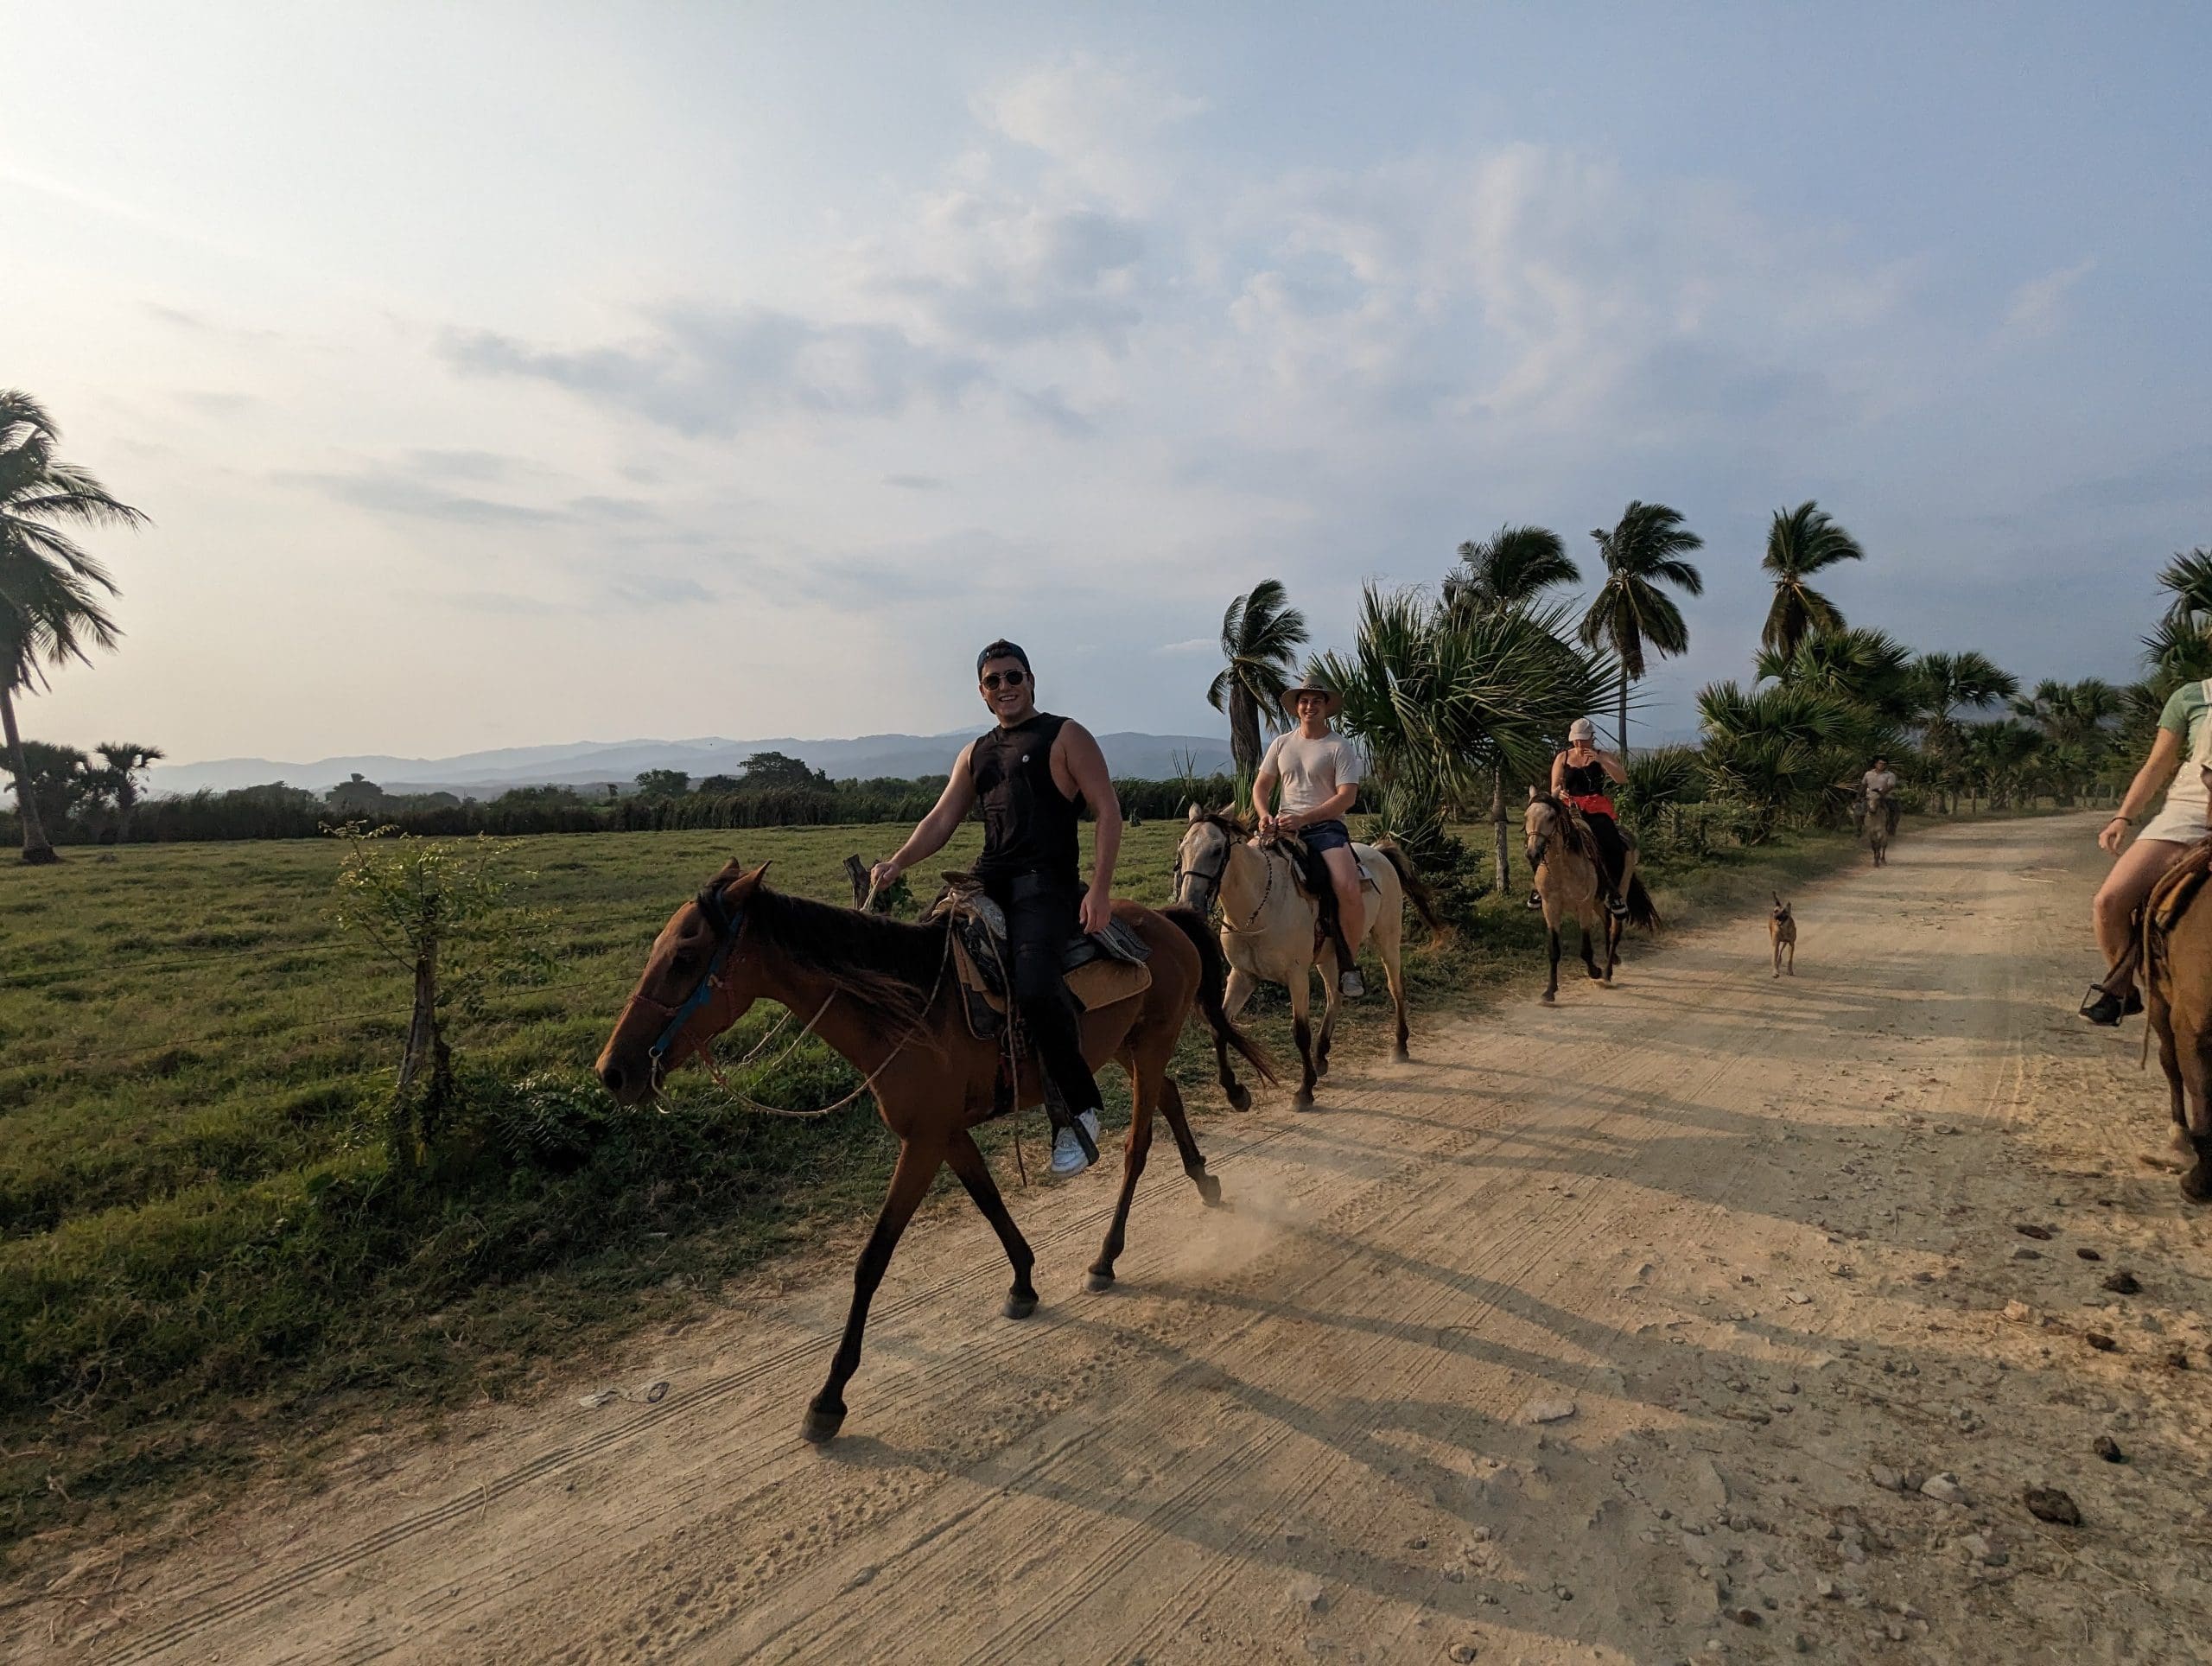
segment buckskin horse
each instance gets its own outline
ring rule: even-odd
[[[1524,822],[1527,856],[1534,874],[1548,931],[1549,980],[1541,999],[1554,1002],[1558,990],[1561,923],[1571,915],[1580,922],[1581,953],[1589,978],[1611,984],[1624,922],[1603,906],[1597,845],[1590,830],[1579,814],[1554,795],[1532,786]],[[1621,888],[1629,921],[1650,931],[1661,924],[1653,902],[1637,872],[1638,851],[1634,841],[1624,833],[1626,849]],[[1601,923],[1607,958],[1602,971],[1593,957],[1592,942]]]
[[[2194,1162],[2179,1183],[2185,1198],[2196,1204],[2212,1203],[2212,905],[2206,902],[2206,881],[2212,867],[2212,840],[2191,846],[2155,884],[2144,906],[2138,949],[2146,1001],[2149,1036],[2156,1038],[2168,1084],[2176,1148]]]
[[[1004,1312],[1014,1319],[1034,1312],[1033,1254],[1014,1222],[969,1129],[1005,1110],[1041,1104],[1043,1087],[1033,1057],[1022,1059],[1009,1107],[998,1102],[1001,1046],[970,1033],[953,967],[949,922],[912,925],[778,893],[762,882],[766,864],[747,870],[734,860],[675,912],[655,938],[641,976],[596,1063],[598,1076],[620,1104],[632,1108],[654,1096],[666,1074],[695,1057],[763,998],[810,1017],[806,1027],[861,1072],[883,1122],[901,1143],[885,1203],[856,1263],[852,1305],[824,1386],[810,1403],[801,1432],[812,1443],[833,1439],[847,1415],[842,1391],[858,1367],[868,1308],[900,1236],[941,1167],[948,1164],[999,1237],[1014,1272]],[[1189,1175],[1209,1205],[1220,1202],[1219,1182],[1207,1173],[1167,1063],[1195,1006],[1212,1029],[1220,1081],[1233,1100],[1245,1097],[1227,1061],[1231,1047],[1270,1083],[1272,1064],[1223,1011],[1225,969],[1204,919],[1185,909],[1156,911],[1117,900],[1113,913],[1148,946],[1150,984],[1140,993],[1083,1014],[1083,1051],[1094,1069],[1117,1061],[1131,1079],[1133,1106],[1121,1193],[1088,1285],[1094,1292],[1111,1287],[1135,1190],[1147,1162],[1155,1113],[1165,1116]]]
[[[1221,944],[1230,966],[1224,1007],[1232,1018],[1241,1012],[1257,981],[1274,982],[1288,989],[1303,1078],[1293,1103],[1296,1110],[1311,1109],[1317,1079],[1326,1073],[1335,1024],[1341,1005],[1335,950],[1317,931],[1318,905],[1294,881],[1291,857],[1279,847],[1251,845],[1247,827],[1230,812],[1207,812],[1193,803],[1177,858],[1175,900],[1205,915],[1218,900],[1224,917]],[[1434,937],[1444,932],[1428,893],[1395,842],[1354,844],[1354,854],[1375,889],[1362,941],[1371,940],[1382,963],[1396,1018],[1395,1058],[1408,1059],[1408,1005],[1401,962],[1404,900],[1410,897]],[[1319,964],[1326,994],[1318,1038],[1310,1027],[1311,974]]]

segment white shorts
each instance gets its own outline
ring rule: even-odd
[[[2208,806],[2205,800],[2170,793],[2160,811],[2141,828],[2137,836],[2138,841],[2158,840],[2187,845],[2212,835],[2212,826],[2207,826]]]

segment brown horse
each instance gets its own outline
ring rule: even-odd
[[[2195,846],[2157,883],[2145,905],[2140,948],[2150,1034],[2156,1037],[2169,1087],[2175,1147],[2195,1162],[2181,1180],[2182,1192],[2193,1203],[2212,1202],[2212,905],[2205,904],[2205,871],[2212,863],[2212,846]]]
[[[857,1369],[869,1304],[904,1229],[942,1166],[949,1165],[998,1236],[1014,1271],[1005,1315],[1027,1318],[1039,1300],[1029,1278],[1035,1257],[1012,1218],[969,1129],[994,1116],[1001,1048],[970,1034],[954,976],[945,923],[910,925],[774,892],[761,881],[766,865],[745,871],[734,861],[671,917],[654,941],[642,975],[597,1062],[598,1076],[620,1104],[633,1107],[654,1095],[664,1075],[696,1055],[763,998],[811,1018],[810,1029],[861,1073],[900,1149],[883,1208],[857,1262],[849,1316],[823,1388],[810,1403],[801,1433],[811,1442],[832,1439],[847,1415],[842,1390]],[[1141,994],[1083,1014],[1081,1040],[1093,1068],[1118,1061],[1132,1082],[1133,1110],[1119,1199],[1088,1284],[1094,1292],[1111,1286],[1135,1189],[1147,1161],[1155,1112],[1166,1117],[1187,1173],[1210,1205],[1219,1202],[1219,1182],[1207,1173],[1167,1063],[1195,1006],[1212,1028],[1220,1081],[1233,1100],[1249,1102],[1227,1063],[1232,1046],[1269,1083],[1275,1079],[1270,1062],[1223,1012],[1225,968],[1204,919],[1187,909],[1152,910],[1122,900],[1113,912],[1149,946],[1151,983]],[[1043,1086],[1033,1059],[1024,1059],[1013,1098],[1016,1109],[1041,1104]]]
[[[1527,858],[1534,873],[1548,930],[1548,982],[1541,997],[1547,1003],[1556,1001],[1561,944],[1560,925],[1571,915],[1580,922],[1582,957],[1589,977],[1610,986],[1619,959],[1618,950],[1624,922],[1604,907],[1599,877],[1599,853],[1590,829],[1577,812],[1555,796],[1532,786],[1524,822]],[[1633,840],[1624,833],[1627,848],[1620,887],[1629,921],[1650,931],[1661,924],[1655,906],[1637,872],[1638,851]],[[1593,939],[1601,930],[1607,957],[1602,970],[1593,957]]]

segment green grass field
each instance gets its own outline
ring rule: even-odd
[[[619,1114],[589,1079],[588,1068],[664,917],[731,855],[773,862],[771,883],[829,900],[850,900],[842,860],[887,850],[896,830],[865,828],[550,836],[518,842],[518,896],[554,922],[556,965],[543,981],[497,992],[486,1014],[453,1035],[479,1138],[468,1157],[420,1184],[388,1175],[376,1121],[401,1052],[408,995],[405,974],[334,925],[335,843],[123,847],[111,861],[79,850],[60,868],[0,868],[0,1542],[77,1527],[183,1489],[222,1485],[271,1459],[304,1464],[365,1416],[516,1394],[544,1363],[674,1313],[829,1223],[868,1217],[894,1153],[868,1100],[818,1123],[760,1118],[735,1109],[700,1072],[683,1073],[663,1110]],[[1475,931],[1408,957],[1417,1012],[1460,1011],[1508,982],[1540,979],[1541,925],[1513,896],[1486,900]],[[1849,851],[1846,836],[1818,834],[1726,856],[1694,874],[1655,875],[1668,912],[1836,866]],[[1156,823],[1130,830],[1118,892],[1165,902],[1179,823]],[[828,1103],[855,1078],[813,1043],[754,1094],[791,1106]],[[1221,1113],[1208,1052],[1193,1033],[1178,1063],[1201,1118]],[[1252,1020],[1278,1060],[1292,1059],[1285,997],[1264,990]],[[1356,1006],[1341,1057],[1387,1041],[1387,998]],[[975,854],[972,827],[944,855],[949,868]],[[1281,1098],[1262,1095],[1255,1115],[1287,1115]],[[1011,1167],[1003,1128],[988,1148]],[[741,1026],[740,1048],[773,1014]]]

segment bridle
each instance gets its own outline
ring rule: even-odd
[[[1180,897],[1186,877],[1204,887],[1203,898],[1194,903],[1201,914],[1209,914],[1220,900],[1221,884],[1233,859],[1236,841],[1225,827],[1209,822],[1222,835],[1223,843],[1219,864],[1210,872],[1195,867],[1186,868],[1182,862],[1179,845],[1173,883],[1177,895]],[[1224,925],[1232,934],[1248,934],[1264,912],[1274,886],[1276,864],[1271,853],[1262,849],[1262,862],[1267,877],[1261,899],[1242,926],[1228,920],[1224,906]]]
[[[683,1031],[720,986],[721,973],[734,949],[744,922],[745,906],[728,904],[719,886],[711,881],[699,891],[694,903],[713,932],[717,941],[697,984],[682,1002],[668,1009],[671,1016],[647,1051],[655,1083],[664,1075],[663,1063]],[[639,996],[651,1005],[663,1005],[649,996]]]

